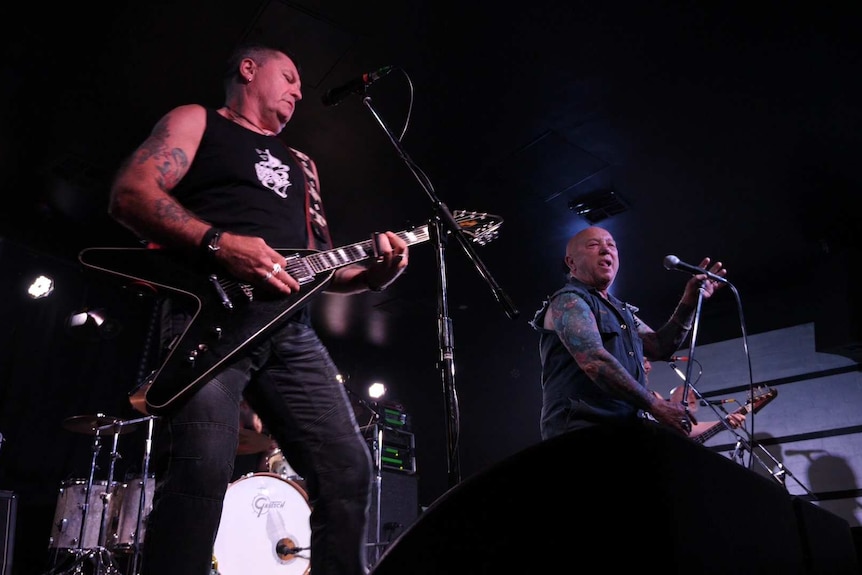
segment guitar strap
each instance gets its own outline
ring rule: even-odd
[[[318,184],[318,176],[315,163],[305,154],[294,148],[289,148],[296,158],[304,173],[306,184],[306,221],[308,240],[308,248],[319,251],[332,249],[332,242],[324,212]]]

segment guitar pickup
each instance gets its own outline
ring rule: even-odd
[[[285,270],[301,284],[305,284],[313,280],[315,276],[314,270],[310,267],[306,261],[297,254],[293,254],[285,258]]]

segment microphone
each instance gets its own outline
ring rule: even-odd
[[[728,399],[714,400],[701,400],[700,403],[701,406],[716,405],[721,405],[736,402],[736,400],[732,398]]]
[[[276,546],[276,553],[279,555],[294,555],[306,549],[301,547],[293,547],[282,541],[279,541]]]
[[[363,74],[338,87],[330,89],[323,95],[322,100],[323,105],[327,107],[337,105],[351,94],[364,92],[367,87],[393,70],[393,66],[385,66],[374,71]]]
[[[669,255],[664,258],[664,267],[669,270],[676,270],[686,272],[695,275],[705,275],[709,278],[726,284],[730,282],[725,278],[702,268],[683,262],[679,258],[674,255]]]

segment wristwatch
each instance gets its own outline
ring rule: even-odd
[[[212,257],[220,248],[218,244],[223,231],[213,226],[208,229],[202,238],[201,247],[208,256]]]

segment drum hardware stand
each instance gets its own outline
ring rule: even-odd
[[[113,495],[113,473],[115,460],[118,456],[117,447],[120,431],[120,427],[115,423],[95,428],[95,432],[89,474],[84,493],[84,502],[82,506],[82,520],[78,544],[75,550],[76,558],[64,571],[50,570],[44,575],[60,575],[83,574],[83,566],[86,559],[92,561],[94,568],[92,575],[122,575],[119,570],[110,553],[104,545],[106,534],[105,530],[110,500]],[[115,429],[110,469],[105,493],[101,494],[103,505],[98,539],[96,547],[88,549],[83,548],[89,510],[90,495],[93,487],[98,454],[101,450],[101,432],[111,428]]]
[[[142,463],[141,484],[136,526],[133,539],[133,547],[134,551],[131,563],[133,572],[127,575],[138,575],[140,566],[140,544],[142,543],[139,539],[143,524],[143,515],[146,504],[146,485],[149,478],[149,465],[151,453],[155,416],[147,416],[139,419],[127,422],[127,424],[139,423],[146,420],[148,424],[147,435]]]

